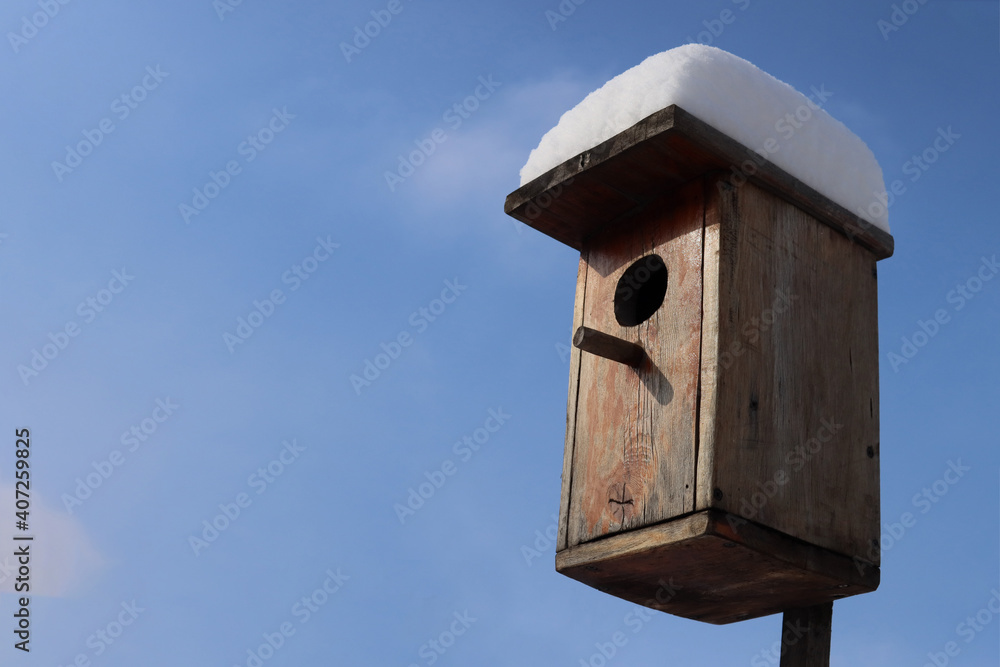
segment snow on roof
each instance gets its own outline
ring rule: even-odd
[[[544,135],[520,172],[522,185],[571,158],[590,149],[663,108],[675,104],[759,154],[830,199],[888,232],[888,211],[876,199],[885,193],[882,171],[867,144],[820,107],[832,94],[821,87],[813,88],[811,99],[741,58],[718,48],[690,43],[652,56],[608,82],[562,116],[557,125]]]

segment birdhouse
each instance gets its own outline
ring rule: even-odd
[[[507,214],[581,252],[575,299],[566,438],[556,562],[559,572],[615,596],[687,618],[723,624],[873,591],[879,584],[879,408],[876,262],[893,254],[893,237],[679,106],[671,105],[524,184],[506,198]]]

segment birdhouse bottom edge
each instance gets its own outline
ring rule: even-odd
[[[564,549],[556,554],[556,571],[607,593],[670,614],[714,624],[725,624],[760,617],[794,608],[812,606],[875,590],[879,586],[880,570],[875,565],[807,543],[767,527],[717,510],[705,510],[641,529],[618,534]]]

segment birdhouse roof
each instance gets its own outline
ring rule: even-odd
[[[667,187],[712,171],[726,172],[737,185],[747,178],[774,191],[867,246],[880,258],[892,255],[883,176],[874,156],[863,141],[821,107],[833,94],[823,86],[814,86],[809,97],[733,54],[705,45],[689,44],[655,55],[608,82],[562,116],[557,125],[545,135],[521,171],[521,187],[507,199],[507,213],[575,248],[597,227],[633,210]]]
[[[733,179],[746,178],[785,199],[870,250],[878,260],[892,255],[894,243],[891,235],[871,222],[855,214],[754,151],[678,106],[671,104],[593,147],[577,154],[536,177],[507,196],[505,213],[579,251],[588,238],[600,229],[627,217],[680,184],[714,171]]]

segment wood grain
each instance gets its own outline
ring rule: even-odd
[[[783,614],[780,667],[829,667],[832,632],[833,601],[820,605],[786,610]]]
[[[717,286],[706,284],[706,293],[718,293],[718,341],[712,344],[706,334],[702,374],[717,378],[714,392],[703,392],[701,454],[714,459],[700,467],[698,509],[712,507],[743,516],[799,539],[878,564],[879,510],[877,292],[874,256],[783,200],[749,183],[740,188],[723,187],[708,205],[710,223],[705,235],[719,240]]]
[[[559,552],[556,558],[557,571],[609,594],[668,613],[715,624],[726,624],[780,612],[786,609],[812,606],[875,590],[879,582],[879,568],[858,569],[848,557],[789,537],[772,529],[709,509],[663,523],[603,538]]]
[[[759,163],[750,181],[796,205],[822,223],[869,250],[879,259],[892,256],[894,243],[891,235],[860,218],[749,149],[674,104],[653,114],[608,140],[562,163],[511,193],[504,204],[507,213],[546,234],[580,251],[588,239],[606,225],[632,214],[667,189],[699,177],[707,171],[720,170],[728,174],[748,159]]]
[[[698,419],[698,438],[696,444],[696,493],[695,506],[699,508],[711,508],[714,481],[715,447],[714,416],[717,410],[719,362],[719,322],[720,266],[721,200],[712,190],[718,180],[718,175],[707,174],[705,178],[705,223],[703,231],[703,295],[700,364]]]
[[[703,208],[703,183],[697,180],[644,208],[635,218],[594,238],[585,249],[587,272],[582,325],[642,346],[648,356],[637,369],[587,353],[581,356],[572,469],[573,480],[567,517],[569,547],[611,533],[646,526],[693,510],[694,503],[695,441],[702,288],[701,275]],[[663,304],[647,321],[632,327],[621,327],[614,317],[614,300],[619,278],[632,263],[652,253],[658,254],[668,268],[667,289]]]
[[[560,551],[568,548],[568,521],[573,475],[574,447],[576,432],[581,357],[582,351],[575,347],[570,347],[570,366],[563,468],[561,479],[560,509],[556,550]],[[571,331],[575,332],[583,324],[588,267],[585,255],[582,255],[578,267],[578,273],[575,296],[573,327]]]

